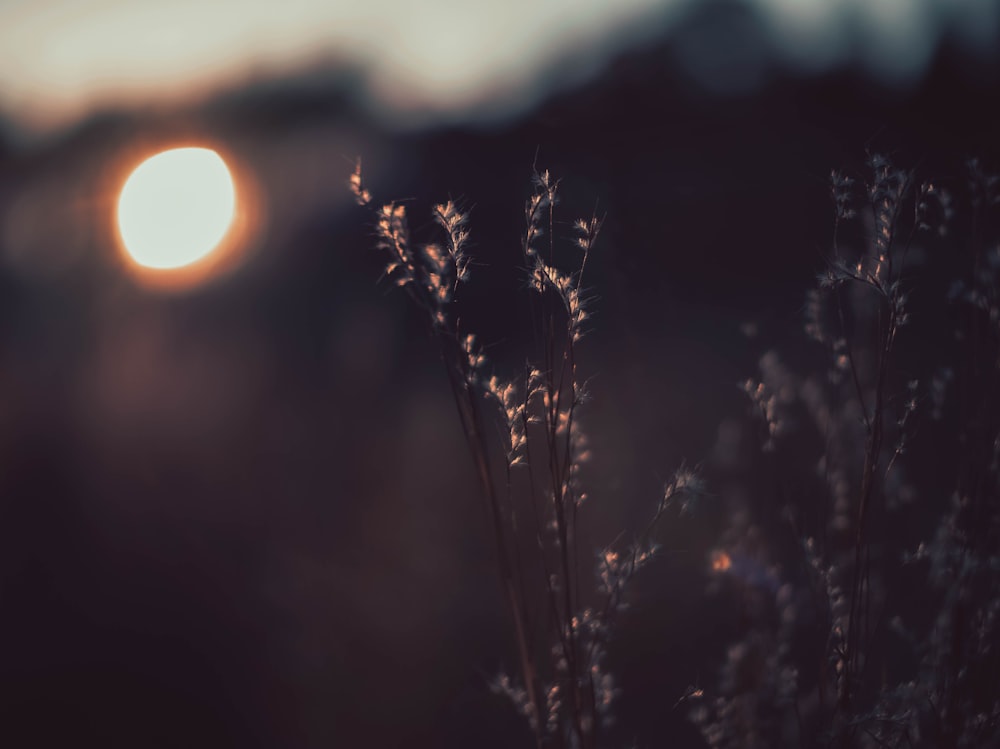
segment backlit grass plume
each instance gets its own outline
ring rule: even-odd
[[[631,543],[594,552],[579,547],[578,520],[587,500],[579,470],[590,454],[578,417],[588,398],[575,354],[591,317],[583,274],[602,227],[598,216],[576,220],[568,244],[576,258],[569,269],[559,267],[554,229],[560,184],[546,171],[536,172],[525,206],[525,223],[519,246],[541,340],[541,358],[512,375],[494,372],[475,334],[461,326],[452,309],[454,298],[469,280],[468,215],[451,201],[434,206],[431,212],[439,235],[416,246],[408,227],[406,206],[395,202],[377,205],[363,182],[359,163],[349,182],[358,203],[373,210],[376,244],[387,257],[384,276],[403,289],[426,318],[440,351],[465,436],[491,518],[501,587],[509,613],[519,664],[517,675],[499,674],[491,686],[510,698],[529,723],[538,747],[594,749],[611,717],[611,707],[619,690],[603,666],[613,618],[626,606],[625,591],[630,579],[655,555],[654,530],[667,511],[700,491],[698,476],[682,468],[665,488],[649,522]],[[592,558],[594,580],[580,575],[581,559]]]
[[[794,366],[773,349],[760,359],[759,376],[744,382],[763,440],[755,461],[783,496],[761,497],[755,508],[742,501],[730,512],[730,524],[711,566],[721,585],[739,593],[748,623],[744,636],[728,649],[717,687],[692,700],[692,715],[709,747],[815,747],[874,749],[1000,747],[1000,402],[1000,181],[971,161],[965,178],[944,185],[923,180],[876,154],[862,179],[834,173],[831,184],[835,210],[832,257],[805,303],[805,350],[816,366]],[[930,533],[930,539],[910,545],[913,533]]]

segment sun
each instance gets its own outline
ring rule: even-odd
[[[233,179],[227,164],[215,150],[199,147],[187,147],[165,150],[145,160],[130,175],[122,187],[117,206],[118,229],[126,251],[138,265],[154,270],[169,270],[187,266],[211,254],[222,242],[233,225],[236,208],[236,192]]]

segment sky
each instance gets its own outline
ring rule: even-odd
[[[546,93],[547,86],[588,77],[616,53],[679,22],[692,7],[708,4],[692,0],[512,0],[502,3],[479,0],[369,0],[362,2],[295,0],[280,3],[183,0],[166,3],[143,0],[0,0],[0,112],[37,125],[63,124],[101,107],[157,102],[206,94],[239,83],[277,76],[312,63],[338,61],[365,69],[370,95],[381,105],[400,111],[455,112],[489,105],[490,111],[524,109]],[[990,0],[747,0],[743,5],[754,6],[774,45],[767,55],[810,73],[854,61],[889,83],[906,83],[920,75],[941,36],[951,33],[971,54],[988,54],[1000,32],[1000,8]],[[679,50],[680,61],[705,85],[717,84],[718,56],[748,43],[737,31],[728,44],[700,43],[697,36]],[[563,61],[556,79],[548,75],[556,61]]]

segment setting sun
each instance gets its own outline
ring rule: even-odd
[[[118,228],[126,250],[135,262],[146,268],[164,270],[184,267],[206,256],[219,246],[233,224],[236,200],[233,178],[225,162],[216,151],[206,148],[188,147],[166,150],[145,160],[130,175],[121,190],[117,213]]]

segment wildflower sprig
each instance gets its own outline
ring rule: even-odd
[[[913,171],[897,169],[885,156],[871,156],[866,180],[833,173],[834,232],[831,260],[805,301],[805,335],[827,355],[819,373],[793,371],[772,351],[760,359],[760,375],[742,384],[761,423],[773,482],[793,494],[780,515],[802,541],[784,553],[792,559],[783,575],[762,577],[740,544],[752,536],[748,510],[734,513],[732,544],[711,558],[715,576],[737,579],[754,588],[753,607],[765,600],[764,614],[753,612],[746,636],[729,650],[715,696],[694,700],[693,718],[711,747],[816,746],[863,749],[938,746],[975,748],[1000,743],[1000,695],[994,675],[1000,668],[1000,626],[1000,358],[1000,210],[1000,182],[975,161],[967,164],[967,184],[919,181]],[[953,308],[939,311],[934,322],[955,319],[953,359],[920,372],[933,350],[904,358],[897,350],[912,339],[902,331],[925,324],[930,299],[918,281],[925,268],[946,268],[955,275],[947,299]],[[902,523],[898,533],[892,516],[924,493],[933,502],[944,476],[953,475],[956,486],[930,539],[899,558]],[[812,676],[790,675],[791,691],[769,684],[769,675],[785,669],[789,650],[812,640],[805,662],[819,665]],[[894,563],[900,560],[911,577],[923,566],[928,577],[919,584],[920,613],[910,623],[891,609],[914,592],[895,589],[907,580]],[[798,596],[811,603],[813,624],[788,637],[789,608],[771,610]],[[913,458],[932,459],[934,481],[923,487],[912,483]],[[810,438],[820,447],[819,459],[789,482]],[[901,646],[915,659],[903,670],[886,653]],[[934,253],[948,237],[948,264]],[[920,317],[911,308],[911,292],[920,292]],[[971,207],[971,227],[957,221]],[[775,552],[773,547],[754,549],[757,556]]]
[[[525,226],[521,247],[542,344],[537,364],[526,364],[519,378],[488,374],[491,364],[475,335],[461,328],[452,308],[459,287],[470,279],[468,216],[452,200],[432,207],[433,219],[443,238],[414,249],[403,204],[389,203],[375,210],[376,245],[389,256],[384,275],[406,291],[427,316],[439,345],[492,522],[501,584],[510,613],[519,663],[519,678],[500,673],[490,686],[508,697],[530,725],[538,747],[596,749],[601,728],[611,720],[611,707],[619,689],[603,666],[613,615],[625,609],[625,586],[656,553],[653,531],[667,510],[679,505],[684,512],[701,485],[694,472],[680,470],[666,489],[650,523],[633,543],[601,551],[592,587],[581,581],[579,515],[586,499],[581,468],[591,455],[578,413],[589,397],[587,385],[577,371],[576,349],[591,318],[583,275],[603,223],[597,216],[572,222],[572,270],[564,270],[557,258],[555,209],[559,202],[559,183],[547,170],[534,174],[533,188],[525,204]],[[359,163],[349,182],[358,204],[369,207],[373,195],[364,185]],[[496,481],[493,452],[499,445],[504,480]]]

